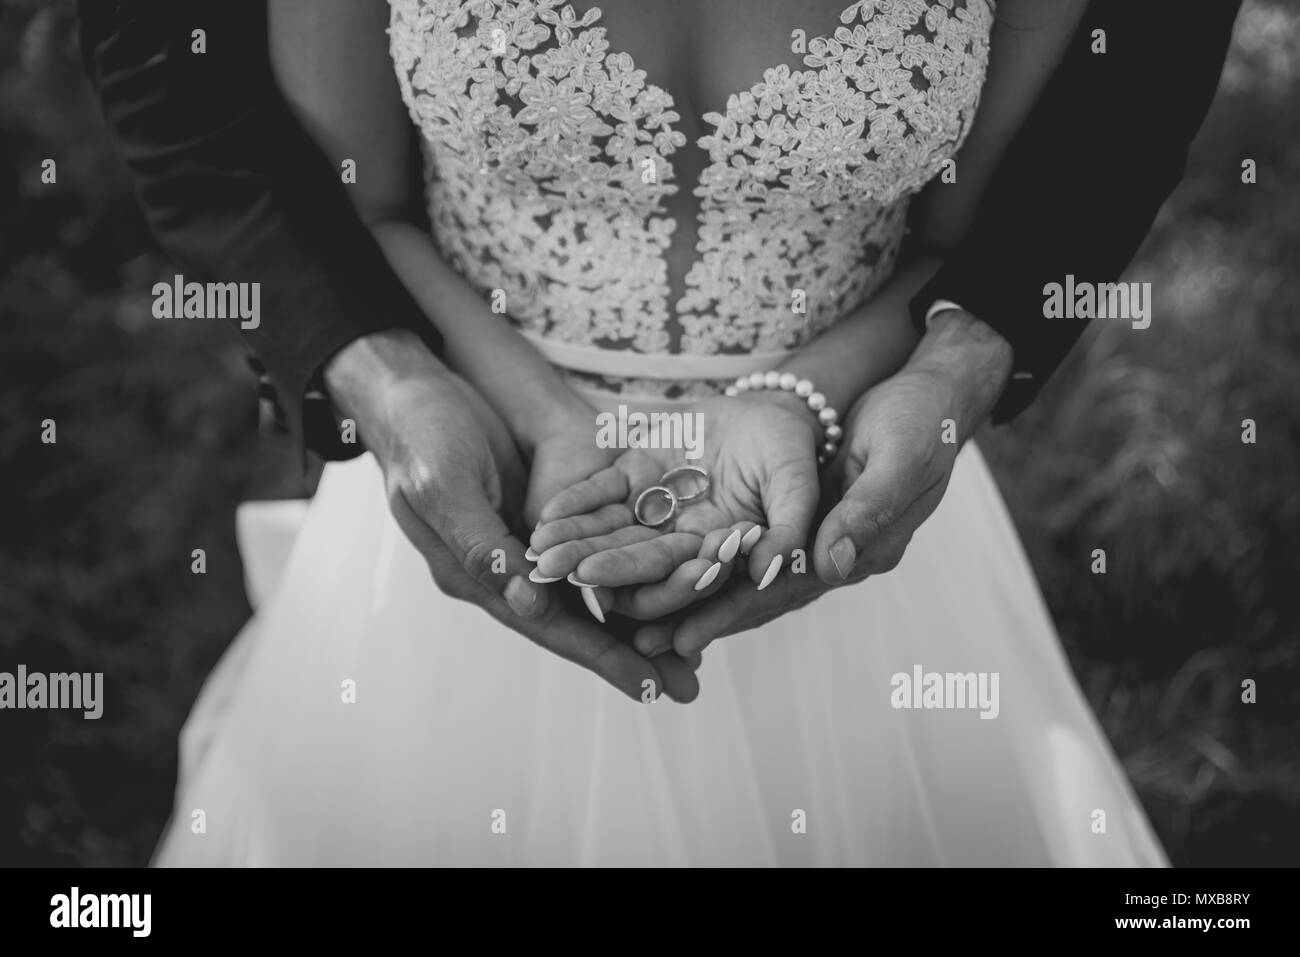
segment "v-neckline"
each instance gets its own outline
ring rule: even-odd
[[[594,28],[602,28],[611,53],[626,57],[633,70],[645,73],[642,84],[643,90],[656,92],[664,97],[667,110],[678,116],[678,122],[669,124],[671,130],[680,132],[679,125],[684,116],[679,107],[679,99],[670,87],[654,82],[648,71],[641,68],[636,57],[620,43],[615,43],[610,29],[606,22],[605,11],[600,3],[594,3],[582,11],[571,0],[553,8],[562,12],[566,9],[573,10],[575,20],[571,28],[574,37],[568,42],[575,42],[582,31]],[[729,104],[740,96],[753,95],[754,88],[760,85],[771,70],[786,66],[792,77],[807,70],[806,63],[796,68],[781,62],[775,66],[765,65],[759,70],[756,78],[747,86],[727,93],[723,102],[718,108],[704,111],[694,110],[690,116],[693,126],[701,131],[697,137],[687,139],[687,143],[706,152],[703,141],[715,134],[717,128],[706,118],[712,115],[726,119],[729,113]],[[818,40],[831,40],[834,34],[812,33],[795,23],[790,30],[804,32],[805,56],[812,43]],[[856,0],[840,9],[838,16],[839,25],[846,26],[852,19],[852,14],[867,0]],[[553,40],[559,45],[554,26],[548,25]]]

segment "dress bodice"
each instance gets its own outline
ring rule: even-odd
[[[783,64],[753,71],[758,82],[726,99],[725,110],[701,115],[706,134],[688,143],[672,94],[651,82],[602,26],[599,8],[580,12],[564,0],[391,0],[391,48],[402,95],[424,143],[428,204],[434,239],[443,255],[554,362],[613,390],[667,396],[710,391],[723,379],[774,364],[870,297],[890,275],[903,237],[908,200],[954,156],[972,123],[987,68],[992,0],[859,0],[844,9],[829,35],[810,23],[790,40],[805,69]],[[676,234],[694,228],[693,254],[676,291],[670,286],[667,254]],[[665,208],[679,189],[693,190],[697,222],[683,223]],[[696,182],[679,182],[673,164],[690,148],[705,151]]]

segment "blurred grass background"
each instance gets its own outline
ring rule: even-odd
[[[1128,278],[1155,284],[1157,310],[1151,329],[1136,332],[1125,323],[1095,324],[1037,405],[1011,426],[983,438],[1083,686],[1175,864],[1300,864],[1300,189],[1300,9],[1290,0],[1246,0],[1216,104],[1194,151],[1186,179],[1165,209]],[[58,712],[9,711],[0,716],[0,864],[145,864],[171,807],[177,733],[203,678],[248,614],[233,533],[233,505],[243,498],[300,492],[290,449],[257,435],[255,384],[235,335],[222,324],[160,324],[150,319],[150,285],[171,272],[147,236],[81,73],[71,0],[0,0],[0,669],[104,671],[106,715],[96,723]],[[1241,160],[1257,160],[1259,184],[1241,184]],[[189,572],[193,548],[207,550],[207,575]],[[44,158],[57,160],[57,184],[39,183]],[[1107,550],[1107,574],[1090,574],[1094,548]],[[38,441],[46,417],[57,421],[57,445]],[[1245,417],[1258,423],[1258,444],[1240,442]],[[1241,703],[1241,684],[1256,681],[1258,703]]]

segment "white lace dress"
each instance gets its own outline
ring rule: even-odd
[[[267,509],[241,514],[241,536],[258,611],[209,680],[184,730],[176,812],[156,859],[171,864],[599,864],[1160,865],[1165,857],[1070,672],[1004,506],[976,447],[961,452],[945,499],[894,572],[839,591],[761,628],[708,649],[696,703],[639,705],[431,586],[424,563],[390,518],[378,467],[370,457],[330,466],[304,519],[278,531]],[[599,12],[549,0],[392,0],[391,48],[403,97],[424,139],[432,233],[443,255],[485,296],[504,295],[510,319],[600,407],[626,402],[659,405],[713,392],[734,375],[772,366],[872,295],[892,273],[910,197],[952,158],[971,124],[985,72],[993,10],[988,0],[862,0],[793,35],[791,60],[754,73],[758,81],[701,118],[709,131],[689,146],[672,96],[639,71]],[[695,155],[697,174],[679,183],[673,163]]]

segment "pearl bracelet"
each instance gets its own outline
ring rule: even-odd
[[[844,433],[838,422],[838,412],[828,406],[826,396],[816,391],[811,380],[799,379],[794,373],[773,371],[755,372],[735,380],[734,384],[726,388],[725,395],[735,397],[747,391],[778,390],[792,392],[797,396],[806,400],[808,407],[816,416],[824,431],[824,443],[819,450],[818,462],[821,466],[835,457]]]

